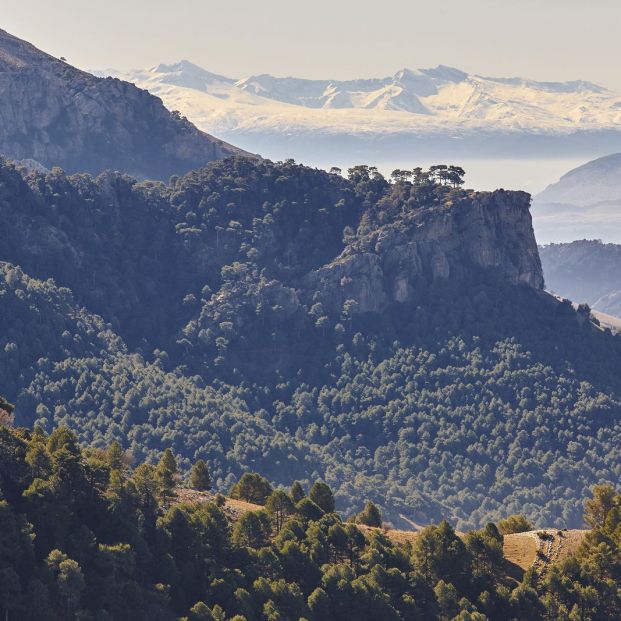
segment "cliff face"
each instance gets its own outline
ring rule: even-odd
[[[0,30],[0,154],[19,160],[33,159],[48,167],[59,166],[69,172],[85,172],[98,173],[106,169],[120,170],[141,178],[167,179],[173,174],[182,174],[216,159],[243,152],[200,131],[186,120],[170,113],[157,98],[131,84],[113,78],[101,79],[79,70]]]
[[[190,174],[171,186],[145,186],[117,174],[71,177],[57,172],[28,174],[0,160],[0,259],[22,266],[25,272],[43,280],[50,278],[75,292],[77,302],[110,321],[130,344],[147,340],[163,344],[172,351],[183,341],[181,352],[193,364],[204,358],[209,368],[223,342],[244,341],[244,348],[277,348],[279,356],[290,344],[290,332],[312,335],[317,321],[339,323],[347,300],[349,312],[380,313],[397,304],[434,307],[435,302],[428,286],[445,282],[461,296],[479,284],[520,285],[542,289],[543,276],[529,211],[529,194],[517,192],[476,193],[437,185],[417,188],[377,181],[375,189],[322,172],[291,164],[232,157]],[[274,335],[274,342],[255,344],[265,334]]]
[[[530,197],[527,193],[498,190],[492,193],[476,193],[450,207],[440,206],[414,211],[352,243],[332,262],[308,275],[304,283],[312,290],[321,291],[324,307],[336,312],[349,299],[356,300],[358,312],[381,312],[389,303],[413,301],[419,288],[443,279],[468,280],[480,274],[516,285],[526,285],[538,289],[543,289],[543,275],[529,212]]]

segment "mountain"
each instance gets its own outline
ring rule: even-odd
[[[563,175],[559,181],[550,185],[537,196],[537,200],[546,203],[553,203],[570,204],[585,207],[591,207],[600,203],[609,202],[621,202],[621,152],[596,159],[574,169]]]
[[[586,303],[596,310],[621,318],[621,245],[605,244],[598,240],[582,240],[564,244],[549,244],[539,249],[548,288],[561,295],[579,303]]]
[[[372,168],[356,166],[347,177],[293,164],[239,157],[223,160],[164,184],[137,181],[118,172],[93,177],[29,170],[4,161],[0,166],[0,368],[4,396],[16,406],[16,424],[51,428],[70,424],[82,440],[104,448],[115,438],[138,459],[154,459],[163,448],[172,447],[184,472],[199,458],[208,462],[216,489],[227,490],[245,471],[254,469],[282,486],[322,478],[333,486],[338,507],[346,513],[361,511],[364,500],[373,500],[392,524],[425,523],[445,517],[462,529],[522,511],[540,526],[580,526],[583,498],[594,483],[615,480],[621,457],[611,449],[621,441],[621,342],[579,310],[543,292],[543,277],[529,213],[529,196],[520,192],[476,192],[446,185],[423,173],[418,181],[388,182]]]
[[[140,178],[167,179],[173,174],[181,174],[216,159],[243,152],[200,131],[187,120],[168,111],[159,99],[129,83],[110,78],[97,78],[43,52],[0,29],[0,153],[16,160],[33,160],[48,168],[58,166],[70,172],[89,172],[96,174],[106,169],[121,170]]]
[[[621,243],[621,152],[593,160],[568,172],[557,182],[548,186],[544,191],[534,197],[533,206],[533,215],[540,243],[565,242],[586,238],[596,238],[613,243]]]
[[[334,161],[337,146],[339,161],[367,160],[395,162],[403,158],[428,158],[449,152],[454,157],[543,157],[618,148],[621,143],[621,94],[588,82],[540,82],[519,78],[497,78],[468,74],[457,69],[441,66],[431,69],[403,69],[388,77],[373,79],[335,80],[314,80],[261,74],[239,79],[212,74],[187,61],[124,73],[111,69],[97,73],[118,77],[135,83],[162,98],[168,108],[180,111],[199,126],[273,158],[295,157],[304,161]]]

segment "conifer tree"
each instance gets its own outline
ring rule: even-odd
[[[309,493],[309,498],[326,513],[330,513],[334,511],[335,507],[335,501],[331,488],[324,482],[320,481],[316,481],[313,485]]]
[[[207,491],[211,489],[211,479],[209,471],[205,462],[200,458],[193,466],[190,475],[189,482],[190,488],[200,491]]]
[[[157,464],[155,473],[158,484],[160,496],[164,497],[171,496],[173,493],[176,481],[176,477],[178,470],[175,457],[170,448],[167,448],[164,452],[158,464]]]
[[[359,513],[356,517],[356,523],[362,524],[367,526],[376,527],[381,527],[382,523],[381,513],[375,504],[371,502],[367,502],[363,511]]]
[[[299,481],[294,481],[290,489],[289,495],[294,504],[296,504],[306,496],[301,484]]]

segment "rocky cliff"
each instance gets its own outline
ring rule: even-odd
[[[84,441],[93,440],[102,446],[117,437],[137,455],[155,458],[162,448],[172,446],[185,464],[191,459],[208,458],[214,482],[223,489],[246,469],[262,472],[288,487],[294,479],[323,478],[334,483],[338,501],[353,515],[363,498],[379,499],[391,520],[402,514],[418,523],[428,523],[447,511],[458,524],[484,524],[514,506],[532,506],[533,493],[546,495],[541,522],[582,519],[575,490],[616,475],[621,461],[605,461],[620,441],[621,342],[576,315],[569,304],[552,303],[541,290],[542,276],[529,215],[529,196],[518,192],[477,193],[433,181],[391,183],[369,168],[353,169],[347,178],[287,162],[227,157],[165,185],[140,183],[118,174],[68,176],[58,171],[28,172],[0,159],[0,374],[3,394],[17,405],[18,423],[75,426]],[[523,478],[543,445],[550,454],[550,468]]]
[[[68,177],[58,173],[29,173],[6,162],[0,169],[0,260],[12,261],[39,278],[51,278],[75,291],[81,303],[127,329],[122,335],[130,340],[144,338],[144,330],[166,331],[168,341],[177,337],[180,322],[190,319],[182,332],[196,336],[196,347],[202,342],[197,335],[203,330],[217,334],[223,321],[230,321],[241,331],[265,325],[265,312],[282,328],[294,317],[304,326],[313,305],[320,300],[326,314],[338,318],[349,299],[351,312],[379,314],[393,304],[427,304],[428,286],[442,282],[467,290],[474,283],[495,283],[543,288],[543,275],[531,222],[528,193],[498,190],[490,193],[456,190],[438,185],[425,189],[378,182],[372,203],[364,185],[300,166],[234,157],[189,174],[173,186],[148,189],[110,172],[95,179]],[[231,179],[239,180],[240,188],[230,188]]]
[[[216,159],[242,152],[236,148],[200,131],[188,121],[168,111],[159,99],[127,82],[110,78],[97,78],[43,52],[0,29],[0,154],[19,160],[33,159],[47,167],[58,166],[70,172],[85,172],[98,173],[106,169],[120,170],[141,178],[167,179],[173,174],[181,174]]]
[[[356,300],[358,312],[381,312],[390,302],[402,303],[414,300],[418,289],[441,280],[471,280],[482,275],[516,285],[524,284],[537,289],[543,289],[543,275],[529,212],[530,197],[527,193],[499,190],[491,193],[473,193],[450,206],[442,205],[419,209],[403,214],[398,220],[373,231],[347,246],[337,259],[306,276],[305,283],[310,289],[320,291],[324,308],[338,310],[349,299]]]

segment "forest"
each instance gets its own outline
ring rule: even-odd
[[[394,542],[381,527],[382,517],[373,503],[346,521],[334,510],[334,494],[326,483],[317,479],[309,489],[296,482],[289,489],[275,488],[257,473],[246,472],[230,491],[230,495],[263,505],[232,518],[221,493],[201,502],[178,501],[180,490],[209,491],[212,476],[203,460],[194,463],[187,478],[180,473],[175,455],[167,448],[154,463],[139,463],[115,441],[105,447],[80,447],[76,434],[63,425],[48,434],[40,428],[11,428],[6,418],[0,429],[0,610],[5,620],[84,620],[295,621],[404,620],[473,621],[616,620],[621,614],[621,598],[618,587],[621,576],[621,496],[610,486],[597,486],[585,505],[585,520],[592,528],[575,555],[553,566],[543,577],[528,569],[519,582],[508,576],[503,554],[501,529],[491,522],[480,529],[458,534],[446,520],[423,529],[413,542]],[[505,533],[509,525],[518,530],[525,521],[516,517],[499,525]],[[13,407],[2,399],[0,410],[9,416]]]
[[[317,478],[330,484],[338,510],[349,516],[362,510],[366,500],[378,505],[386,521],[398,525],[402,515],[423,525],[446,518],[455,529],[473,529],[512,513],[523,513],[539,527],[573,527],[582,525],[582,502],[594,485],[619,481],[621,457],[614,449],[621,441],[621,338],[597,326],[584,307],[577,311],[531,287],[510,284],[488,271],[471,269],[454,279],[419,278],[412,299],[377,312],[359,312],[353,299],[337,305],[307,275],[345,256],[356,256],[384,231],[407,231],[412,218],[436,210],[459,217],[475,203],[490,211],[512,196],[474,192],[460,187],[458,177],[442,179],[450,168],[399,173],[388,180],[368,166],[353,167],[346,177],[285,162],[231,158],[165,183],[140,182],[118,173],[91,176],[28,172],[5,160],[0,167],[0,369],[3,394],[16,405],[16,425],[38,426],[48,434],[63,424],[75,431],[80,444],[103,450],[116,440],[140,462],[155,463],[164,449],[171,448],[183,474],[199,459],[207,463],[215,488],[226,492],[248,471],[258,472],[275,484],[288,487],[298,480],[308,489]]]

